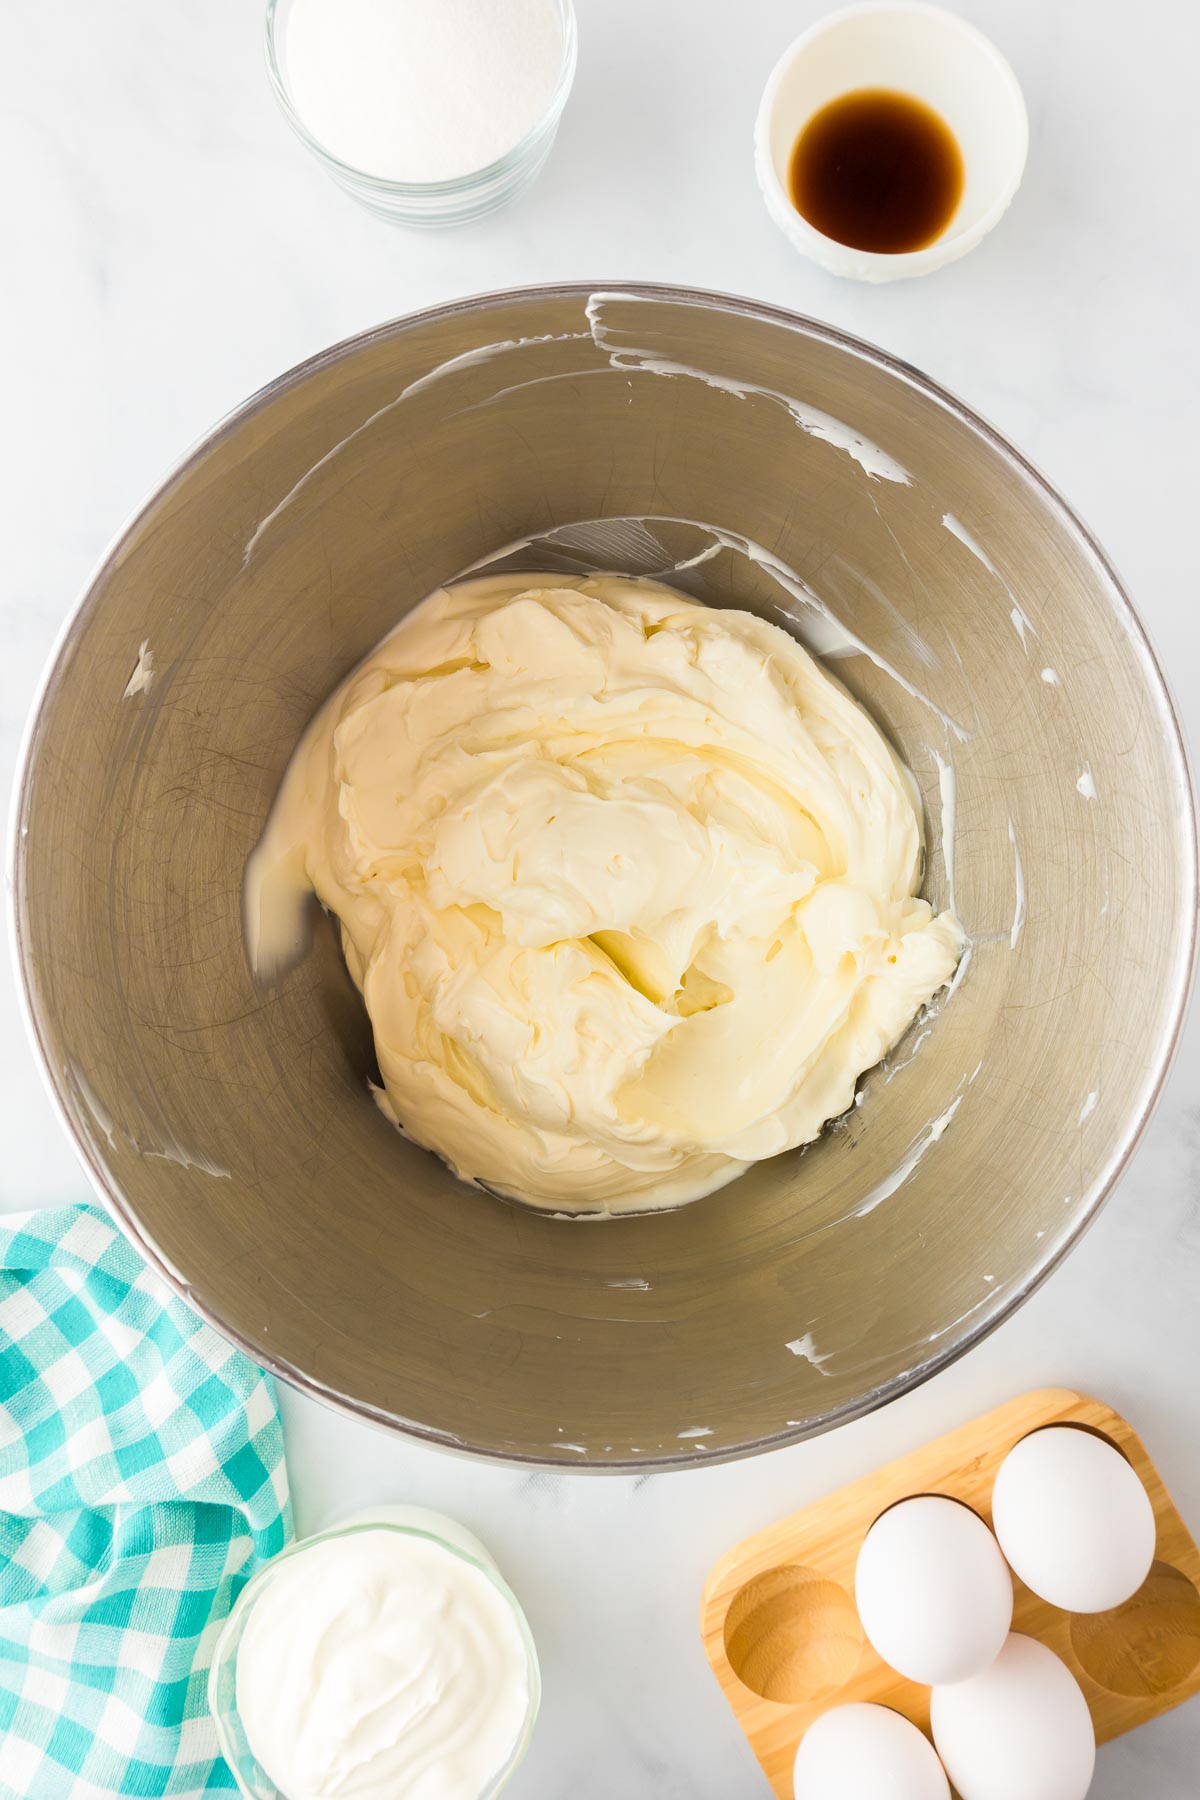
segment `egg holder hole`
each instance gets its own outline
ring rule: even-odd
[[[1024,1396],[737,1545],[714,1569],[705,1590],[701,1621],[706,1651],[727,1699],[778,1795],[791,1797],[791,1765],[798,1742],[814,1719],[834,1704],[866,1701],[891,1707],[928,1732],[930,1693],[887,1669],[866,1639],[852,1595],[857,1551],[877,1519],[908,1499],[929,1495],[956,1501],[991,1526],[990,1495],[1000,1461],[1018,1442],[1040,1430],[1064,1425],[1089,1432],[1117,1450],[1141,1478],[1155,1511],[1159,1555],[1141,1589],[1121,1606],[1097,1615],[1070,1614],[1039,1600],[1014,1576],[1014,1629],[1035,1636],[1056,1652],[1080,1681],[1101,1743],[1167,1710],[1200,1689],[1200,1553],[1167,1495],[1157,1470],[1123,1419],[1101,1404],[1066,1390],[1045,1390]]]
[[[970,1512],[990,1529],[987,1520],[976,1507],[956,1494],[930,1489],[925,1489],[907,1495],[899,1496],[881,1509],[870,1522],[863,1534],[864,1539],[871,1529],[884,1517],[898,1507],[917,1499],[931,1498],[948,1501]]]
[[[1097,1426],[1074,1420],[1065,1420],[1058,1422],[1050,1422],[1026,1433],[1017,1443],[1024,1442],[1026,1438],[1037,1436],[1044,1432],[1070,1430],[1095,1438],[1113,1450],[1132,1467],[1131,1460],[1122,1444],[1110,1434]]]
[[[1119,1607],[1097,1614],[1070,1614],[1069,1633],[1071,1646],[1078,1663],[1099,1686],[1114,1694],[1136,1698],[1167,1695],[1188,1679],[1200,1665],[1200,1592],[1186,1573],[1166,1562],[1157,1559],[1139,1591]]]
[[[735,1596],[726,1615],[724,1637],[726,1656],[743,1684],[765,1699],[786,1703],[816,1699],[841,1687],[853,1672],[862,1650],[863,1632],[853,1600],[843,1586],[800,1564],[769,1569],[748,1582]]]

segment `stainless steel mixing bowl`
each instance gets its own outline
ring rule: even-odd
[[[34,716],[18,799],[13,882],[18,956],[36,1042],[60,1108],[103,1197],[168,1280],[259,1361],[315,1395],[433,1441],[503,1458],[613,1468],[713,1461],[811,1434],[890,1399],[959,1355],[1029,1294],[1090,1221],[1133,1147],[1165,1075],[1186,999],[1195,924],[1194,814],[1178,728],[1153,655],[1105,555],[1052,489],[968,409],[902,365],[829,329],[765,307],[694,292],[561,287],[472,299],[385,327],[323,354],[256,397],[190,455],[115,546],[68,627]],[[389,1128],[370,1098],[371,1034],[329,928],[276,991],[256,992],[242,947],[242,871],[303,724],[346,670],[428,589],[516,540],[515,561],[660,569],[701,597],[790,620],[889,732],[920,781],[929,820],[928,895],[953,893],[974,945],[955,990],[862,1085],[861,1103],[811,1148],[763,1165],[711,1198],[672,1213],[594,1224],[538,1216],[469,1189]]]

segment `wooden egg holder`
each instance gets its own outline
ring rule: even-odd
[[[929,1690],[903,1679],[881,1661],[863,1634],[852,1596],[857,1553],[868,1528],[885,1509],[910,1496],[934,1493],[963,1501],[991,1525],[991,1493],[1003,1456],[1023,1437],[1046,1425],[1069,1424],[1087,1428],[1114,1442],[1135,1469],[1149,1494],[1157,1524],[1157,1558],[1143,1588],[1119,1609],[1098,1615],[1070,1615],[1037,1598],[1014,1576],[1014,1629],[1045,1642],[1070,1668],[1088,1701],[1098,1742],[1109,1740],[1165,1712],[1200,1690],[1200,1554],[1141,1442],[1126,1422],[1106,1406],[1067,1389],[1030,1392],[745,1540],[717,1562],[704,1589],[700,1621],[706,1654],[742,1729],[777,1795],[792,1800],[794,1752],[811,1721],[834,1704],[873,1702],[893,1708],[929,1732]]]

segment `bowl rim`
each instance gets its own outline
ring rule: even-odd
[[[47,1095],[99,1199],[157,1276],[216,1331],[258,1365],[300,1392],[349,1416],[402,1433],[418,1441],[490,1463],[592,1474],[645,1473],[717,1465],[795,1444],[859,1419],[916,1389],[976,1347],[1038,1290],[1089,1229],[1126,1169],[1157,1106],[1177,1054],[1187,1016],[1200,930],[1196,789],[1183,727],[1167,675],[1118,573],[1093,533],[1045,475],[998,431],[958,397],[907,362],[839,328],[770,303],[710,290],[658,283],[596,281],[537,284],[485,292],[421,309],[341,339],[267,382],[224,416],[189,448],[113,538],[60,626],[33,697],[17,755],[6,852],[8,934],[19,1007]],[[33,753],[56,675],[69,659],[95,594],[146,520],[215,447],[279,396],[363,349],[438,321],[486,314],[496,306],[531,301],[575,300],[581,309],[598,296],[654,301],[720,311],[787,329],[855,356],[910,386],[984,439],[1011,469],[1032,486],[1095,565],[1152,685],[1158,684],[1169,728],[1167,748],[1179,778],[1185,926],[1172,979],[1172,1020],[1143,1076],[1139,1100],[1113,1150],[1077,1204],[1067,1235],[1044,1252],[1020,1285],[1002,1291],[909,1367],[800,1425],[706,1450],[682,1446],[678,1452],[605,1460],[571,1459],[469,1445],[454,1434],[343,1393],[251,1340],[221,1316],[219,1307],[202,1302],[152,1238],[75,1128],[39,1027],[19,917]]]

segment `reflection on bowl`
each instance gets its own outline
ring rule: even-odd
[[[869,347],[787,313],[706,294],[562,287],[464,301],[366,334],[283,378],[218,429],[167,483],[109,556],[66,633],[33,718],[18,798],[13,887],[22,986],[52,1091],[102,1193],[160,1269],[259,1361],[338,1404],[450,1447],[564,1466],[643,1467],[733,1456],[820,1430],[891,1398],[960,1354],[1024,1298],[1077,1238],[1123,1166],[1159,1092],[1186,999],[1195,919],[1194,819],[1180,737],[1161,676],[1121,587],[1096,544],[1045,481],[962,405]],[[540,567],[552,549],[573,570],[605,563],[666,578],[713,605],[742,604],[799,632],[866,706],[918,777],[928,823],[927,897],[953,902],[973,941],[954,985],[860,1088],[860,1102],[811,1148],[773,1160],[683,1211],[586,1225],[535,1216],[467,1187],[388,1127],[368,1092],[375,1068],[366,1018],[326,923],[306,960],[273,992],[256,991],[242,949],[240,898],[244,865],[303,724],[350,667],[431,587],[479,564]]]

